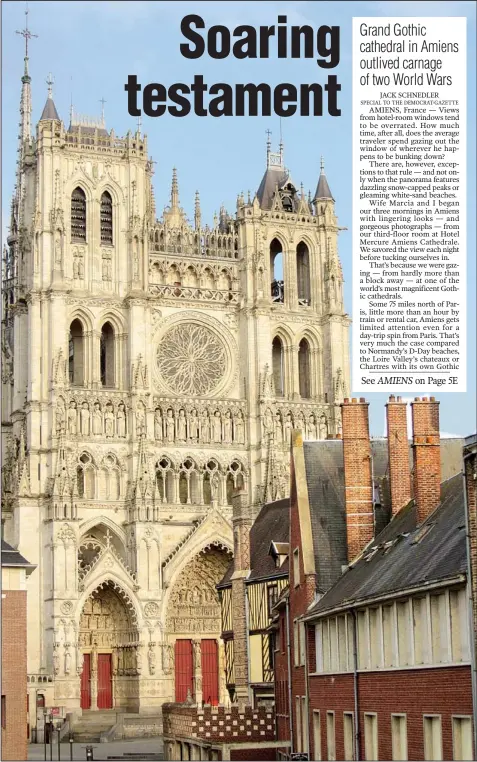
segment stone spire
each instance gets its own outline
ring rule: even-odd
[[[201,215],[200,200],[199,191],[196,191],[195,196],[195,206],[194,215],[195,229],[200,231],[201,225]]]
[[[177,171],[175,167],[173,169],[172,181],[171,198],[171,210],[177,210],[179,207],[179,190],[177,176]]]
[[[60,121],[60,118],[56,109],[53,99],[52,89],[53,87],[54,81],[51,73],[49,73],[46,81],[48,88],[48,93],[47,100],[40,118],[40,121],[45,120],[56,120]]]
[[[325,173],[324,168],[324,160],[321,156],[320,167],[320,174],[318,182],[313,201],[325,199],[334,201]]]
[[[25,14],[25,28],[17,33],[24,37],[25,43],[24,72],[21,79],[22,83],[22,91],[20,107],[21,120],[20,125],[21,129],[20,134],[20,159],[22,159],[25,141],[31,142],[31,113],[32,109],[31,102],[31,78],[29,75],[29,67],[28,44],[30,39],[34,37],[38,37],[38,35],[31,33],[28,27],[28,7],[26,7]]]

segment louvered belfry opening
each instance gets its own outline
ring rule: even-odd
[[[86,241],[86,197],[84,192],[80,187],[76,187],[72,194],[71,201],[71,236],[72,240],[81,241]]]
[[[112,211],[112,199],[109,193],[106,190],[101,197],[100,216],[101,238],[101,243],[112,245],[113,243],[113,234]]]

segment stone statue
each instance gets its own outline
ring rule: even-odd
[[[82,651],[78,650],[77,653],[77,673],[79,676],[81,675],[83,670],[84,656]]]
[[[275,416],[274,427],[274,434],[275,442],[278,446],[283,444],[283,430],[281,416],[279,412],[276,412]]]
[[[154,650],[154,646],[151,642],[149,645],[148,655],[147,653],[148,658],[149,670],[150,675],[154,675],[156,670],[156,655]]]
[[[222,433],[221,418],[220,412],[218,410],[214,413],[213,424],[213,439],[214,443],[221,443],[221,437]]]
[[[77,433],[77,412],[76,403],[73,401],[71,401],[69,406],[68,413],[68,433],[74,437]]]
[[[273,377],[268,364],[266,364],[264,369],[263,380],[263,396],[268,397],[273,396]]]
[[[56,643],[54,647],[53,658],[53,670],[55,675],[58,675],[60,670],[60,661],[58,651],[58,647]]]
[[[245,444],[245,424],[243,416],[243,412],[239,411],[234,421],[234,441],[238,444]]]
[[[305,432],[305,420],[303,412],[299,412],[296,419],[295,428],[300,429],[304,435]]]
[[[65,674],[70,674],[71,668],[71,655],[68,649],[65,652],[65,665],[64,670]],[[65,649],[69,646],[65,645]]]
[[[90,412],[89,407],[86,401],[82,403],[82,407],[80,411],[81,433],[84,436],[90,436]]]
[[[93,431],[93,435],[97,436],[103,434],[103,417],[101,409],[99,402],[95,402],[93,412],[93,423],[92,427]]]
[[[138,404],[136,412],[136,436],[140,437],[146,435],[146,415],[144,407],[142,404]]]
[[[313,440],[317,439],[317,427],[316,420],[314,414],[311,414],[308,419],[307,428],[307,434],[308,438]]]
[[[63,433],[65,429],[65,412],[63,404],[59,404],[56,409],[56,431],[57,437],[61,433]]]
[[[125,406],[123,402],[118,405],[118,409],[116,419],[116,426],[117,436],[121,438],[126,438],[126,417]]]
[[[292,433],[293,429],[293,423],[291,413],[288,413],[286,417],[286,418],[284,426],[284,439],[287,444],[291,442]]]
[[[200,438],[201,442],[206,444],[210,443],[210,422],[207,410],[204,410],[202,414],[200,425]]]
[[[193,442],[197,442],[199,438],[199,420],[197,410],[193,409],[190,416],[189,423],[189,437]]]
[[[162,442],[163,438],[163,425],[162,412],[159,407],[155,409],[154,420],[154,436],[155,440]]]
[[[218,497],[218,493],[219,479],[218,474],[214,472],[210,477],[211,497],[212,502],[213,502],[217,501]]]
[[[106,409],[104,417],[105,429],[105,434],[108,439],[114,437],[114,418],[113,407],[111,403],[106,404]]]
[[[173,410],[169,408],[167,412],[166,425],[166,438],[169,443],[173,443],[175,438],[175,422],[173,414]]]
[[[226,444],[232,444],[232,422],[231,415],[230,411],[226,411],[223,422],[223,442]]]
[[[187,438],[186,425],[187,421],[186,420],[184,408],[179,411],[179,416],[177,424],[177,441],[185,442]]]
[[[326,439],[328,434],[328,425],[326,417],[324,413],[320,416],[319,425],[319,438],[322,439]]]
[[[273,419],[271,410],[267,407],[264,418],[264,427],[265,431],[267,434],[271,434],[273,430]]]

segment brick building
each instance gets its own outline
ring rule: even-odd
[[[292,451],[290,515],[290,584],[276,605],[275,687],[278,738],[290,739],[292,751],[308,753],[312,759],[407,759],[472,758],[472,707],[470,653],[466,600],[467,563],[461,440],[439,440],[438,402],[419,398],[412,404],[413,436],[411,446],[408,440],[405,404],[391,397],[387,406],[388,439],[369,439],[367,402],[347,399],[342,407],[343,441],[307,442],[296,432]]]
[[[2,579],[2,661],[1,720],[2,728],[1,759],[6,760],[18,760],[27,759],[28,728],[27,723],[27,602],[26,579],[36,567],[24,559],[18,551],[2,540],[1,551]]]

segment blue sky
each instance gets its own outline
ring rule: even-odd
[[[100,98],[105,97],[106,127],[121,135],[136,128],[136,120],[128,115],[124,84],[129,74],[136,74],[141,85],[157,81],[167,86],[179,81],[191,83],[195,74],[203,74],[207,85],[222,81],[230,83],[265,82],[270,84],[323,82],[328,72],[336,73],[343,89],[340,94],[341,117],[293,117],[281,120],[286,162],[294,182],[314,191],[319,171],[320,155],[324,156],[327,176],[334,196],[340,225],[351,228],[351,20],[353,16],[468,16],[468,25],[468,321],[468,393],[441,393],[441,431],[465,436],[476,429],[476,375],[475,364],[476,326],[475,147],[476,114],[475,91],[475,2],[379,2],[275,2],[200,2],[76,0],[48,2],[37,0],[29,2],[31,31],[40,35],[30,43],[30,73],[32,77],[33,125],[38,120],[47,95],[46,77],[51,70],[54,78],[54,99],[60,116],[68,122],[71,95],[76,112],[93,116],[100,115]],[[169,200],[172,166],[177,166],[182,207],[193,217],[194,192],[200,190],[203,220],[210,222],[222,203],[233,213],[239,191],[255,193],[265,168],[265,129],[271,129],[274,149],[279,139],[280,127],[278,117],[199,118],[191,114],[186,117],[143,118],[143,130],[147,133],[149,153],[156,162],[154,184],[158,215]],[[214,60],[206,55],[194,62],[182,57],[178,46],[184,41],[180,31],[181,18],[190,13],[200,14],[208,27],[220,23],[232,28],[241,24],[276,25],[278,15],[286,15],[290,24],[337,25],[341,27],[341,61],[336,70],[319,69],[314,59],[293,60],[279,59],[273,54],[268,60]],[[24,27],[24,3],[5,0],[2,4],[2,46],[3,172],[2,231],[5,236],[10,200],[14,182],[24,40],[14,32]],[[351,230],[341,233],[340,252],[345,278],[346,309],[351,313]],[[383,434],[385,394],[369,394],[372,434]]]

